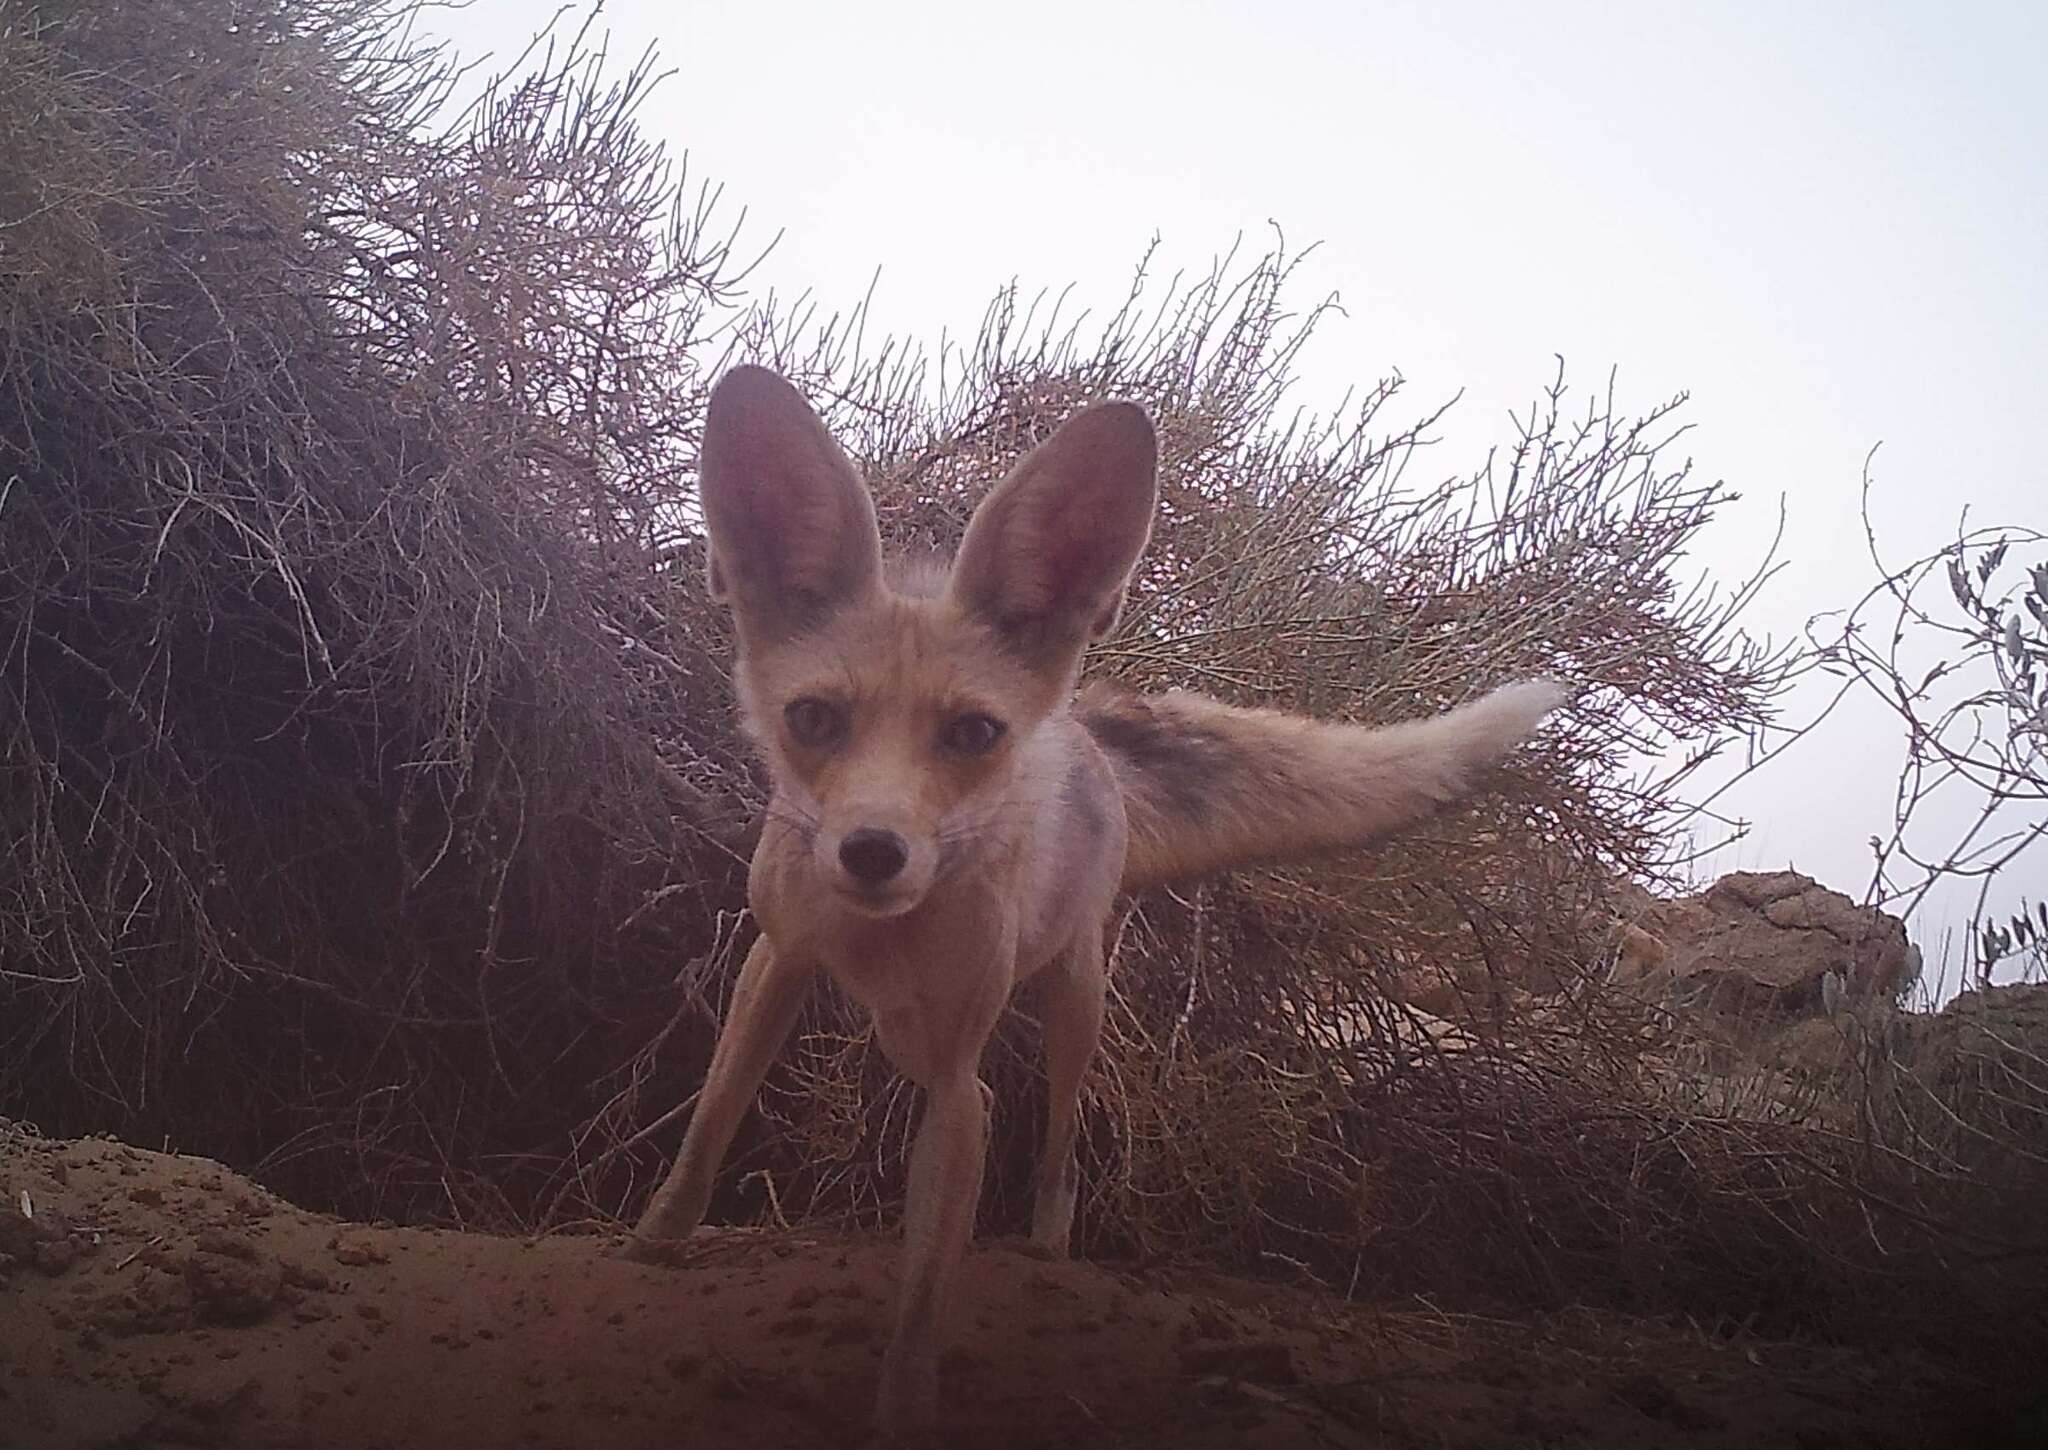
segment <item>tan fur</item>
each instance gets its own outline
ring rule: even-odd
[[[1361,845],[1431,814],[1468,793],[1477,778],[1561,702],[1561,693],[1548,681],[1532,681],[1499,689],[1476,703],[1435,718],[1382,727],[1335,724],[1264,710],[1233,707],[1182,690],[1145,698],[1091,686],[1078,701],[1078,719],[1111,755],[1129,821],[1130,845],[1121,882],[1126,891],[1259,861],[1302,858]]]
[[[748,887],[762,935],[749,955],[678,1160],[636,1230],[635,1250],[651,1257],[702,1221],[720,1159],[819,971],[872,1014],[889,1059],[927,1093],[913,1154],[895,1332],[884,1360],[877,1419],[889,1431],[930,1423],[951,1286],[971,1235],[987,1139],[987,1092],[978,1075],[981,1052],[1016,984],[1038,978],[1051,1094],[1031,1233],[1046,1252],[1066,1253],[1075,1201],[1074,1138],[1081,1081],[1097,1047],[1105,993],[1104,928],[1118,889],[1239,864],[1353,846],[1440,808],[1527,734],[1560,697],[1547,683],[1516,685],[1437,719],[1373,731],[1233,708],[1184,693],[1144,697],[1073,691],[1083,649],[1112,626],[1156,507],[1154,433],[1141,410],[1116,402],[1084,410],[1023,460],[978,509],[951,570],[885,568],[865,486],[801,396],[771,372],[737,367],[714,389],[700,466],[715,593],[733,606],[740,648],[736,677],[743,723],[769,765],[775,788]]]

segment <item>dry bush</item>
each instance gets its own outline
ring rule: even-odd
[[[2029,1332],[2004,1331],[2007,1344],[2033,1344],[2048,1327],[2048,1234],[2039,1206],[2048,1199],[2048,983],[2048,908],[2029,887],[2048,829],[2048,561],[2041,553],[2048,536],[2032,527],[1959,525],[1953,542],[1898,563],[1889,560],[1868,514],[1872,479],[1865,467],[1863,532],[1876,581],[1848,610],[1810,625],[1822,665],[1854,691],[1883,702],[1902,728],[1890,831],[1872,841],[1876,859],[1868,898],[1908,921],[1940,890],[1965,887],[1969,901],[1961,966],[1969,989],[1932,1015],[1840,1014],[1839,1026],[1854,1049],[1847,1092],[1862,1141],[1908,1170],[1894,1175],[1893,1192],[1918,1204],[1935,1230],[1957,1286],[1997,1306],[1978,1327],[1995,1329],[2030,1314]],[[1925,1006],[1931,985],[1917,982]]]
[[[671,818],[670,797],[744,776],[718,719],[716,666],[667,625],[659,554],[692,451],[704,346],[727,320],[728,250],[629,119],[650,71],[607,80],[586,46],[554,47],[447,121],[451,64],[408,40],[406,11],[374,0],[0,6],[0,642],[0,1097],[53,1132],[111,1129],[224,1156],[317,1203],[363,1214],[508,1217],[533,1159],[553,1160],[576,1107],[562,1080],[596,1076],[627,1050],[620,1023],[708,938],[712,904],[732,897],[730,858]],[[706,750],[665,763],[654,756],[655,720]],[[631,922],[652,891],[689,889]]]
[[[1223,697],[1370,721],[1440,710],[1511,678],[1553,673],[1576,690],[1573,712],[1472,807],[1367,856],[1145,896],[1119,922],[1108,1037],[1089,1095],[1082,1240],[1093,1248],[1298,1268],[1336,1284],[1393,1282],[1392,1265],[1487,1264],[1488,1273],[1440,1276],[1509,1296],[1642,1294],[1686,1238],[1684,1149],[1655,1188],[1614,1169],[1628,1154],[1583,1149],[1589,1123],[1632,1122],[1647,1139],[1665,1131],[1638,1088],[1643,1019],[1604,987],[1607,884],[1618,874],[1656,877],[1673,863],[1682,779],[1719,744],[1764,721],[1796,662],[1743,636],[1736,620],[1748,594],[1682,590],[1675,577],[1682,548],[1727,495],[1670,457],[1677,401],[1630,419],[1603,394],[1573,408],[1560,377],[1531,410],[1512,449],[1474,477],[1414,485],[1435,413],[1389,426],[1401,385],[1389,379],[1331,420],[1287,411],[1292,360],[1324,310],[1289,312],[1290,255],[1282,250],[1153,287],[1142,268],[1125,306],[1096,324],[999,294],[972,347],[931,357],[889,346],[864,359],[850,343],[856,325],[754,317],[744,345],[804,382],[875,483],[884,530],[915,545],[951,543],[986,485],[1085,398],[1135,396],[1153,410],[1162,434],[1162,519],[1123,623],[1092,664],[1141,688],[1188,682]],[[855,1015],[822,999],[767,1094],[769,1132],[740,1157],[738,1211],[873,1221],[897,1202],[915,1107]],[[987,1228],[1020,1225],[1042,1103],[1029,989],[986,1063],[999,1103]],[[588,1135],[581,1201],[608,1209],[622,1160],[651,1175],[677,1130],[640,1059]],[[1420,1033],[1411,1001],[1450,994],[1485,1053],[1448,1052]],[[1644,772],[1639,763],[1676,738],[1692,745],[1674,770]],[[1748,1283],[1725,1244],[1711,1258],[1733,1298]],[[1729,1140],[1725,1200],[1740,1198],[1742,1143]],[[1529,1226],[1532,1203],[1585,1227]],[[1771,1229],[1789,1252],[1798,1226]]]
[[[1903,564],[1888,563],[1868,511],[1872,481],[1867,464],[1863,481],[1865,545],[1878,580],[1846,612],[1818,617],[1810,626],[1822,667],[1890,710],[1903,730],[1903,749],[1889,833],[1872,841],[1876,856],[1870,898],[1909,919],[1936,888],[1963,883],[1973,888],[1965,946],[1964,979],[1979,989],[1989,988],[2002,964],[2022,979],[2041,980],[2048,969],[2048,901],[2019,899],[2016,911],[1991,907],[1992,890],[2023,880],[2048,834],[2048,551],[2048,534],[2032,527],[1959,525],[1954,541]]]

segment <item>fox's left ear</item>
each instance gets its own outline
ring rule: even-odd
[[[1104,635],[1115,625],[1132,571],[1146,544],[1156,509],[1157,446],[1153,426],[1142,408],[1123,401],[1092,406],[1067,421],[1051,438],[1030,452],[974,512],[947,586],[953,599],[982,619],[1034,666],[1045,673],[1071,671],[1089,640]]]

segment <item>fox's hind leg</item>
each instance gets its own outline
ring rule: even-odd
[[[630,1254],[656,1258],[660,1241],[688,1237],[703,1219],[721,1161],[764,1076],[791,1031],[814,972],[810,967],[778,955],[765,935],[757,940],[741,968],[730,1008],[675,1165],[637,1225]]]
[[[1081,1085],[1098,1046],[1106,996],[1105,956],[1102,931],[1089,930],[1044,972],[1040,990],[1040,1007],[1048,1082],[1048,1107],[1044,1148],[1036,1186],[1032,1238],[1038,1247],[1058,1257],[1067,1256],[1078,1187],[1076,1149]]]

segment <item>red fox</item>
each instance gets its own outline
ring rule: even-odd
[[[886,1056],[927,1095],[910,1165],[903,1271],[876,1411],[885,1432],[928,1427],[936,1413],[936,1370],[952,1283],[971,1237],[986,1151],[988,1093],[978,1074],[983,1048],[1017,984],[1039,977],[1050,1101],[1031,1235],[1045,1252],[1065,1254],[1075,1207],[1077,1104],[1105,1011],[1105,928],[1118,892],[1165,880],[1365,844],[1462,796],[1564,699],[1549,681],[1515,683],[1440,717],[1374,729],[1234,707],[1182,692],[1147,697],[1076,685],[1085,648],[1113,627],[1156,511],[1157,442],[1145,411],[1125,401],[1087,407],[1026,456],[977,508],[951,565],[890,563],[861,477],[792,385],[761,367],[736,367],[712,391],[699,465],[713,594],[735,617],[740,719],[771,770],[773,792],[748,885],[759,927],[676,1164],[636,1229],[634,1250],[646,1257],[699,1226],[725,1149],[820,971],[872,1015]]]

